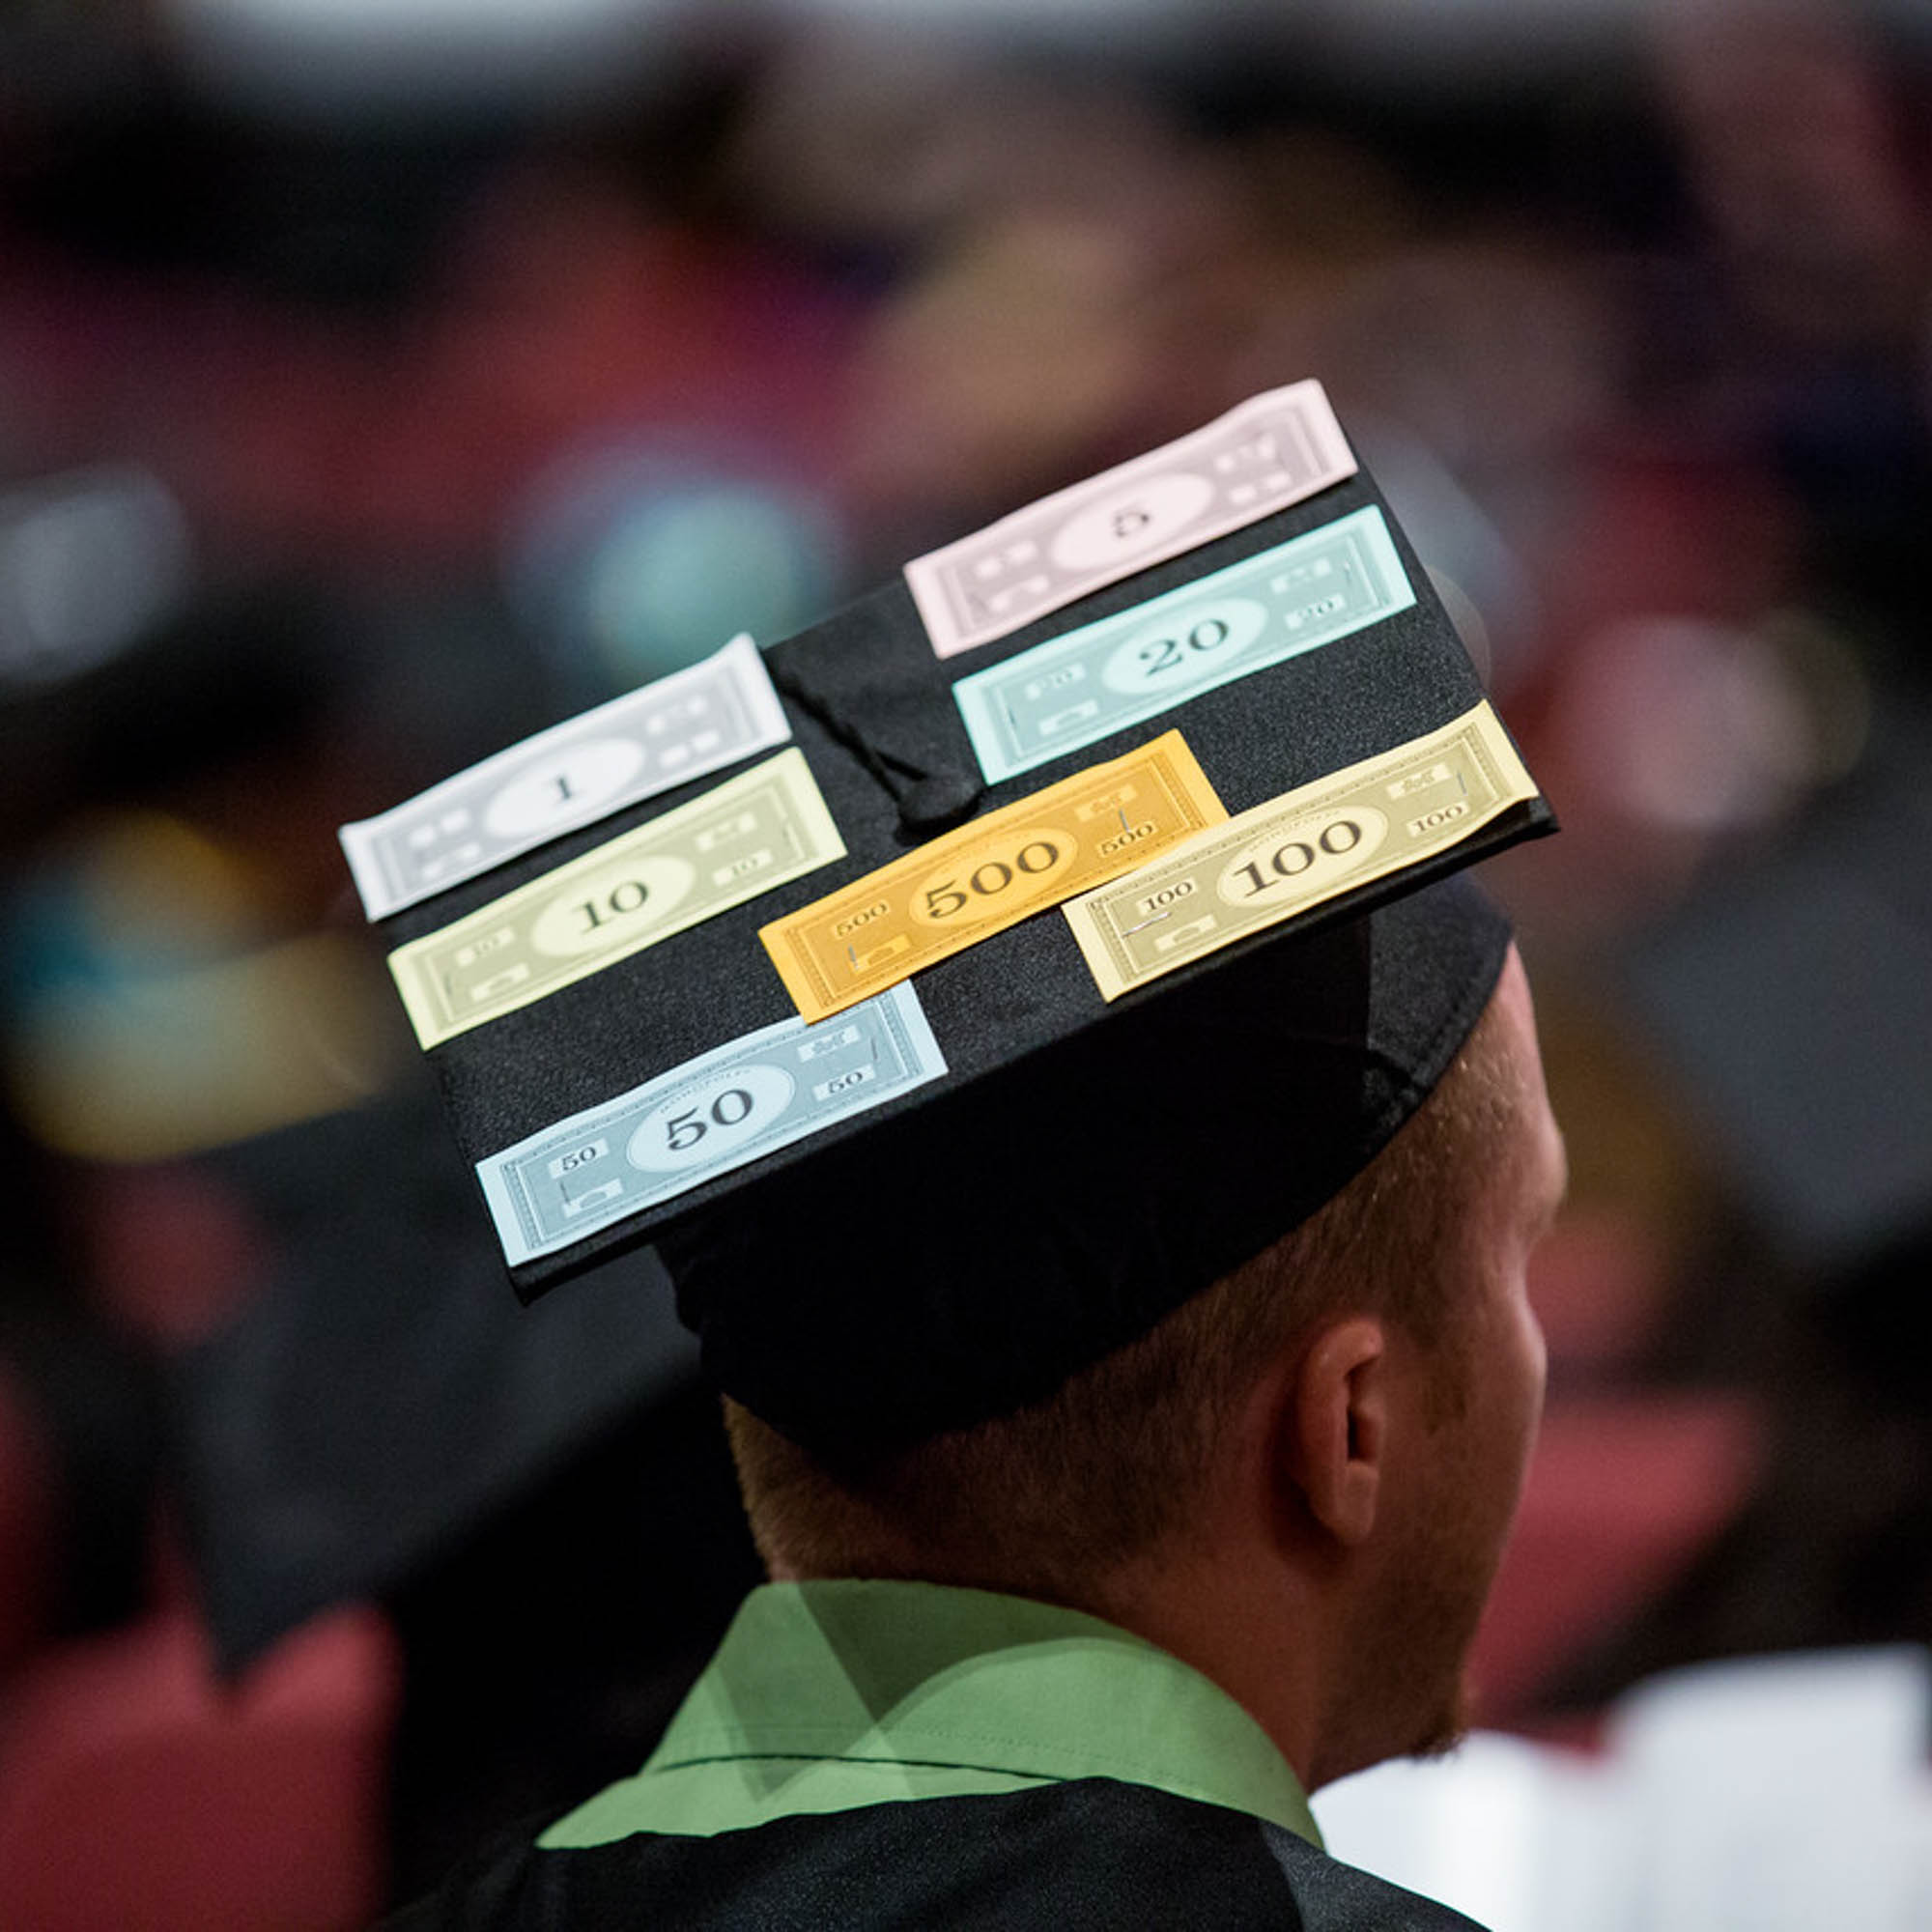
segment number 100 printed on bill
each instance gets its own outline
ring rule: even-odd
[[[1462,842],[1505,810],[1537,798],[1537,788],[1490,705],[1483,703],[1435,731],[1268,801],[1172,848],[1167,854],[1062,907],[1103,997],[1109,1001],[1248,936],[1290,920],[1342,894],[1417,865]]]
[[[793,1019],[747,1035],[627,1093],[551,1126],[477,1165],[477,1174],[507,1260],[513,1266],[569,1247],[600,1230],[944,1075],[946,1065],[911,985],[903,984],[816,1026]]]
[[[1353,634],[1416,602],[1381,512],[1372,506],[961,679],[952,688],[986,781],[997,782],[1086,747],[1211,690]]]

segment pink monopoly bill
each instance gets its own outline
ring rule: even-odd
[[[1256,395],[1195,432],[1030,505],[969,536],[905,564],[905,575],[936,654],[944,659],[985,644],[1089,593],[1294,503],[1352,475],[1358,468],[1319,382],[1309,380]]]

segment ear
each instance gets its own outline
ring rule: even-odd
[[[1351,1548],[1367,1540],[1377,1520],[1389,1438],[1390,1364],[1385,1325],[1373,1316],[1350,1316],[1319,1330],[1284,1389],[1290,1400],[1281,1418],[1281,1466],[1314,1519],[1337,1543]]]

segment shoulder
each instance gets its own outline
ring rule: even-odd
[[[1139,1925],[1185,1932],[1481,1932],[1460,1915],[1338,1862],[1293,1834],[1235,1811],[1108,1779],[1092,1777],[1018,1793],[882,1804],[829,1814],[790,1816],[753,1830],[698,1838],[641,1833],[582,1851],[520,1846],[459,1873],[443,1890],[389,1922],[391,1932],[613,1932],[620,1928],[762,1928],[855,1932],[945,1925],[962,1932],[1096,1932]]]
[[[1271,1824],[1261,1828],[1269,1848],[1294,1890],[1304,1932],[1355,1932],[1355,1928],[1376,1928],[1376,1932],[1485,1932],[1476,1922],[1451,1908],[1338,1861],[1293,1833]]]

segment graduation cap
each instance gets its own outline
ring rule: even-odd
[[[1037,1399],[1302,1221],[1372,1158],[1441,1075],[1490,997],[1508,940],[1501,916],[1450,873],[1552,823],[1394,517],[1350,452],[1317,384],[1262,395],[1191,436],[1003,519],[761,656],[746,641],[505,753],[343,838],[524,1298],[621,1251],[654,1242],[715,1379],[780,1429],[818,1446],[915,1438]]]
[[[234,1672],[329,1605],[390,1596],[435,1569],[507,1512],[558,1482],[582,1487],[582,1467],[600,1442],[674,1401],[696,1378],[696,1348],[673,1321],[668,1286],[648,1251],[591,1267],[568,1293],[527,1310],[504,1293],[495,1240],[474,1206],[473,1183],[439,1123],[437,1099],[412,1081],[394,1095],[209,1152],[197,1164],[241,1199],[275,1259],[266,1280],[227,1325],[165,1363],[170,1454],[205,1613],[221,1669]],[[730,1553],[696,1543],[680,1554],[685,1585]]]
[[[1932,721],[1895,696],[1860,769],[1774,842],[1712,870],[1684,901],[1634,939],[1618,968],[1630,1017],[1665,1061],[1737,1203],[1781,1266],[1805,1282],[1848,1280],[1932,1236],[1932,903],[1924,859],[1932,829],[1924,774],[1932,753]]]

